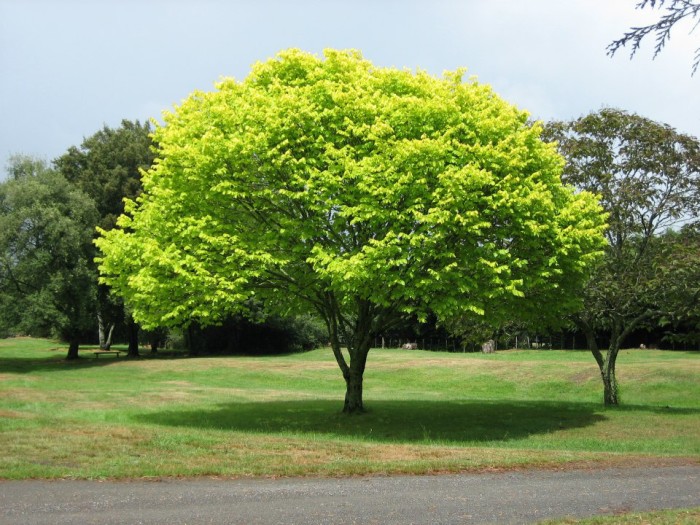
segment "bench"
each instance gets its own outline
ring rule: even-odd
[[[93,352],[96,358],[99,358],[100,355],[111,354],[116,354],[117,359],[122,352],[123,351],[117,350],[97,350]]]

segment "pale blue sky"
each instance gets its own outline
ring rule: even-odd
[[[282,48],[297,47],[320,54],[324,48],[356,48],[377,65],[424,69],[437,75],[463,66],[505,98],[540,119],[571,119],[608,105],[626,109],[669,124],[686,133],[700,136],[700,74],[690,77],[692,55],[700,40],[697,34],[688,36],[690,24],[677,28],[667,49],[653,62],[650,41],[632,62],[624,52],[612,59],[606,56],[605,46],[630,26],[650,19],[633,8],[638,0],[353,0],[241,0],[0,0],[0,166],[4,167],[10,154],[19,153],[53,159],[106,125],[118,126],[122,118],[145,120],[178,103],[194,90],[210,90],[221,76],[245,77],[252,63],[269,58]]]

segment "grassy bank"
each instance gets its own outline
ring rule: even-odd
[[[601,386],[595,362],[587,352],[559,351],[506,351],[492,355],[435,353],[399,350],[372,350],[365,377],[366,415],[349,417],[340,414],[345,385],[329,350],[274,357],[161,358],[132,360],[107,356],[96,359],[86,350],[78,362],[64,362],[65,348],[56,342],[28,339],[0,340],[0,478],[75,478],[214,475],[230,476],[327,475],[451,471],[600,462],[608,464],[645,461],[698,461],[700,450],[700,353],[643,350],[623,351],[618,360],[624,407],[606,410],[601,404]]]

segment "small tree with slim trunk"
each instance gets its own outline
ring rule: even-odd
[[[158,158],[143,180],[145,190],[120,219],[118,227],[99,238],[101,278],[124,297],[136,320],[146,325],[218,322],[226,314],[244,311],[254,297],[275,313],[314,311],[325,320],[333,354],[346,382],[345,413],[363,411],[363,375],[373,338],[412,314],[422,318],[432,311],[442,318],[463,313],[500,318],[537,309],[575,306],[570,292],[580,287],[602,244],[603,219],[594,196],[574,193],[559,182],[563,161],[554,148],[539,140],[540,126],[528,124],[527,115],[497,97],[489,87],[473,81],[463,82],[461,71],[439,79],[423,72],[378,68],[353,51],[325,51],[325,59],[293,49],[256,66],[244,81],[222,80],[213,93],[196,92],[165,118],[165,125],[154,132]]]
[[[599,366],[604,387],[604,401],[606,405],[617,405],[619,401],[615,371],[617,356],[628,335],[651,320],[673,314],[680,301],[659,300],[675,287],[677,278],[689,284],[683,273],[672,265],[662,263],[663,254],[655,239],[668,229],[697,222],[700,209],[700,144],[696,138],[679,133],[669,126],[617,109],[605,109],[570,122],[554,122],[547,126],[546,137],[558,140],[560,150],[567,160],[563,180],[581,189],[597,193],[609,215],[605,256],[584,291],[584,309],[573,319],[586,336],[589,348]],[[595,335],[601,332],[609,333],[609,345],[605,353],[599,349]]]

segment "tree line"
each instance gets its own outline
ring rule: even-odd
[[[126,120],[116,129],[105,127],[49,164],[27,157],[10,158],[9,179],[0,185],[0,333],[54,333],[69,342],[68,358],[77,358],[80,338],[95,331],[105,346],[116,325],[123,327],[133,355],[138,352],[139,324],[156,349],[168,328],[183,327],[192,344],[207,326],[304,316],[329,344],[346,383],[345,412],[363,411],[362,382],[369,349],[378,336],[431,320],[447,333],[484,339],[517,326],[540,331],[576,327],[584,336],[602,375],[605,404],[618,404],[615,361],[628,336],[637,329],[661,325],[679,326],[691,338],[700,334],[700,235],[698,227],[700,146],[697,139],[640,116],[617,109],[605,109],[569,122],[536,123],[476,81],[463,82],[460,71],[439,80],[427,74],[377,68],[356,53],[327,51],[325,61],[293,49],[257,66],[245,81],[223,80],[212,93],[196,93],[167,116],[161,128]],[[599,348],[602,333],[610,344]]]
[[[139,346],[145,342],[154,354],[171,335],[166,327],[159,326],[146,331],[135,322],[124,302],[105,285],[100,283],[95,258],[98,253],[94,244],[98,228],[110,230],[124,211],[124,199],[137,197],[141,190],[141,171],[149,168],[155,159],[150,123],[124,120],[115,129],[106,126],[50,163],[40,159],[21,155],[11,156],[6,169],[8,180],[0,184],[0,245],[2,252],[0,266],[0,336],[29,335],[58,338],[69,343],[67,359],[77,359],[80,342],[95,342],[103,349],[109,349],[114,340],[128,343],[128,356],[139,356]],[[233,316],[216,328],[204,328],[194,322],[173,334],[172,339],[187,347],[190,353],[278,353],[310,349],[326,341],[318,322],[303,316],[284,318],[266,316],[258,310],[254,320]]]

